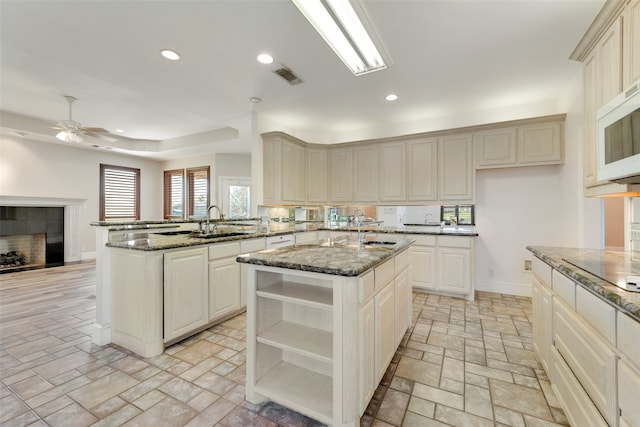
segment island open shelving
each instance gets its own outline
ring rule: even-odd
[[[373,380],[375,371],[385,370],[397,346],[390,348],[387,343],[399,342],[397,334],[403,335],[410,324],[410,291],[408,287],[395,285],[397,278],[404,284],[408,276],[408,244],[404,249],[384,258],[384,269],[377,274],[384,282],[374,286],[376,274],[375,265],[356,276],[345,276],[248,263],[244,264],[247,292],[247,367],[246,398],[249,402],[258,403],[270,400],[331,426],[360,426],[360,417],[378,384]],[[391,319],[391,327],[384,330],[387,336],[377,336],[375,317],[376,313],[380,318]],[[382,313],[375,309],[375,299],[391,292],[391,305],[379,305],[387,311]],[[374,314],[367,322],[361,313],[366,311]],[[361,363],[363,357],[368,358],[370,363]],[[279,250],[288,253],[297,248]],[[394,272],[389,276],[389,264]],[[298,247],[299,252],[304,253],[304,248]]]

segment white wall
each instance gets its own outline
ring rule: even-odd
[[[141,219],[157,219],[162,217],[162,168],[159,162],[109,152],[74,148],[52,143],[29,140],[25,138],[2,136],[0,140],[0,195],[11,196],[50,198],[67,198],[86,199],[81,217],[81,250],[83,259],[93,258],[95,250],[95,228],[90,226],[90,222],[98,221],[99,216],[99,167],[100,163],[137,168],[141,169],[141,182],[140,211]]]
[[[587,199],[583,197],[582,170],[582,79],[580,71],[563,91],[557,110],[568,113],[565,124],[565,161],[564,165],[484,170],[477,171],[476,220],[479,236],[476,240],[475,273],[476,289],[525,295],[530,295],[530,273],[523,270],[524,259],[532,259],[532,254],[524,248],[530,246],[602,247],[601,222],[601,201],[597,199]]]

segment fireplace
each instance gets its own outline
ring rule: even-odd
[[[10,206],[0,206],[0,272],[14,271],[18,269],[26,269],[56,266],[64,264],[64,207]]]

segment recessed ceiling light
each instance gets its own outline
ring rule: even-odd
[[[398,99],[398,95],[396,94],[388,94],[385,98],[385,100],[390,101],[394,101]]]
[[[115,132],[120,133],[124,133],[124,130],[122,129],[115,129]]]
[[[180,55],[176,52],[172,50],[166,49],[165,49],[161,51],[162,56],[169,60],[176,61],[180,59]]]
[[[250,97],[249,100],[253,103],[259,103],[261,102],[261,98],[257,97]]]
[[[257,60],[261,63],[265,64],[269,64],[273,63],[274,59],[271,55],[264,53],[259,55],[258,54]]]

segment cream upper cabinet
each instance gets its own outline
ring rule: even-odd
[[[378,149],[377,145],[373,144],[354,148],[353,152],[354,158],[354,201],[359,202],[374,202],[378,200],[378,173],[379,169],[378,160]]]
[[[623,22],[624,26],[623,31],[623,88],[627,88],[632,84],[640,79],[640,0],[631,0],[626,6],[624,11]]]
[[[307,201],[313,203],[326,203],[328,200],[328,193],[327,189],[328,185],[328,153],[326,149],[321,149],[309,148],[307,151]]]
[[[479,169],[499,167],[512,166],[516,164],[516,151],[517,145],[515,128],[507,128],[503,129],[495,129],[476,132],[476,168]]]
[[[335,202],[349,202],[353,201],[353,150],[350,148],[338,148],[329,150],[329,167],[330,201]]]
[[[438,145],[436,137],[407,142],[407,200],[412,201],[434,201],[438,200],[438,164],[437,149]]]
[[[306,165],[305,148],[297,144],[283,140],[282,145],[282,200],[285,202],[304,202],[306,194]]]
[[[621,35],[622,19],[620,16],[609,28],[602,38],[597,47],[600,61],[600,75],[599,84],[601,92],[598,108],[610,101],[622,91],[622,39]]]
[[[556,122],[552,123],[544,123],[518,127],[518,163],[522,165],[529,164],[546,164],[561,163],[563,160],[563,128],[562,123]]]
[[[531,166],[564,163],[564,136],[563,131],[564,115],[554,115],[533,119],[529,119],[507,127],[501,127],[479,131],[475,135],[476,161],[476,169]]]
[[[406,182],[406,174],[405,172],[407,163],[406,156],[406,144],[403,142],[396,142],[392,143],[385,143],[380,145],[378,150],[379,156],[379,182],[378,186],[379,200],[383,202],[405,201],[407,199]]]
[[[587,187],[597,184],[597,158],[596,135],[596,109],[600,102],[599,89],[596,82],[599,82],[599,64],[597,52],[592,52],[583,64],[584,121],[583,142],[583,149],[584,185]]]
[[[445,203],[451,203],[456,202],[469,203],[473,202],[475,193],[475,178],[473,136],[472,134],[456,134],[445,136],[438,139],[438,170],[439,200]]]
[[[306,197],[306,152],[304,143],[280,132],[274,132],[263,135],[263,197],[265,203],[292,203],[304,202]]]

